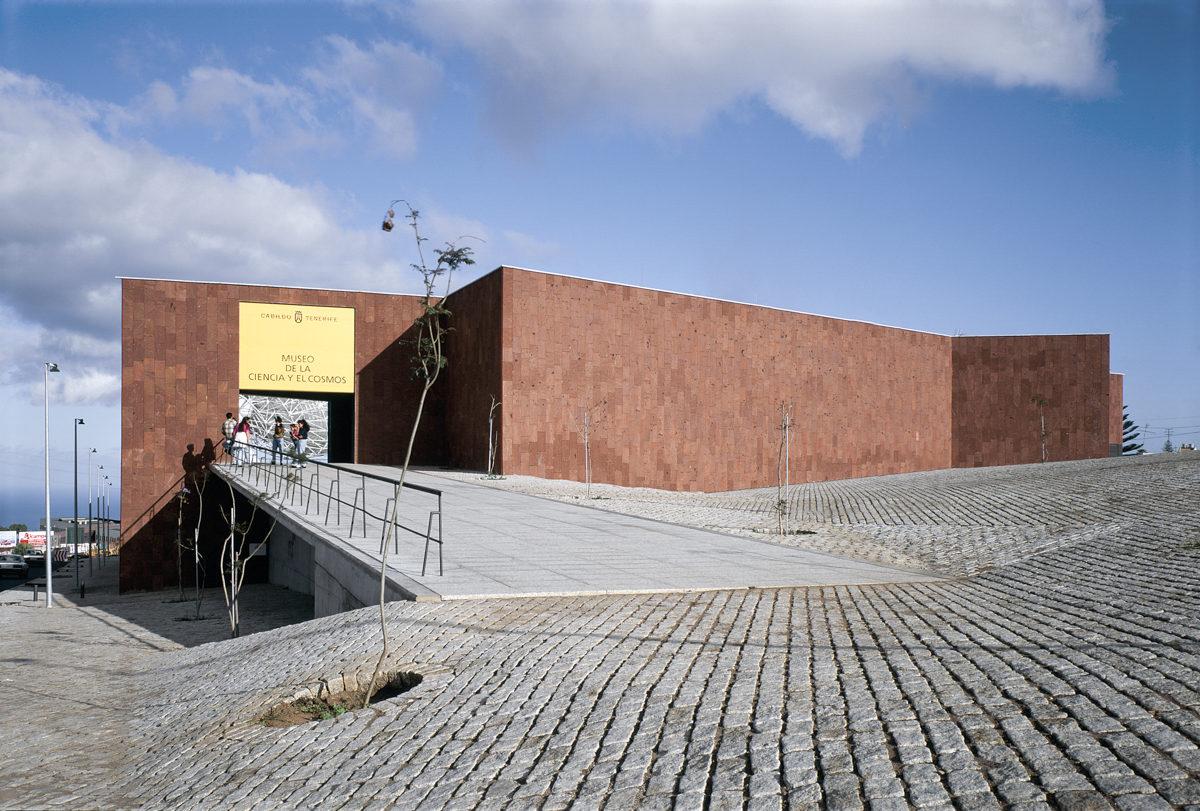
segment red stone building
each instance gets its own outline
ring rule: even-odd
[[[952,337],[503,267],[451,294],[447,368],[427,404],[414,463],[486,469],[489,407],[496,398],[497,472],[581,480],[584,476],[583,412],[587,410],[593,481],[670,489],[714,491],[775,485],[782,409],[791,406],[789,466],[793,483],[924,470],[1035,462],[1041,460],[1043,416],[1047,457],[1053,461],[1105,457],[1121,435],[1121,376],[1110,375],[1108,335]],[[206,439],[218,446],[224,414],[237,411],[239,390],[239,309],[243,302],[354,309],[353,393],[330,394],[332,460],[396,465],[402,460],[419,386],[410,380],[408,353],[399,342],[420,311],[414,296],[129,279],[123,283],[122,501],[125,532],[121,572],[123,590],[164,588],[175,582],[175,519],[170,505],[188,450],[202,455]]]

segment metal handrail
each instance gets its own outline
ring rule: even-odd
[[[441,491],[413,484],[414,489],[419,489],[437,496],[438,500],[437,510],[430,512],[426,532],[423,536],[419,531],[399,524],[394,525],[393,529],[402,529],[425,539],[422,569],[422,576],[425,575],[429,544],[431,541],[438,544],[439,562],[439,576],[443,575],[443,565],[442,550],[443,546],[442,533],[442,514]],[[380,554],[382,554],[386,541],[386,532],[387,528],[386,523],[381,532]],[[432,524],[435,516],[437,517],[439,529],[437,537],[432,538]],[[398,553],[399,547],[397,534],[393,531],[394,550]],[[387,500],[387,505],[395,502],[396,496]]]
[[[276,484],[276,496],[294,504],[298,494],[305,516],[313,506],[313,497],[316,496],[316,512],[320,516],[321,470],[329,471],[329,491],[326,497],[325,526],[329,523],[330,513],[336,504],[336,526],[341,524],[340,510],[343,503],[351,508],[350,538],[353,534],[355,518],[361,511],[364,536],[368,517],[382,522],[380,555],[386,542],[387,525],[396,518],[392,508],[398,498],[400,488],[396,480],[367,472],[347,469],[334,464],[309,459],[288,451],[273,451],[267,446],[251,442],[248,447],[250,451],[266,455],[281,455],[290,461],[282,465],[250,459],[247,454],[228,453],[222,462],[238,469],[238,475],[258,486]],[[404,488],[436,496],[438,508],[430,511],[426,532],[396,523],[393,529],[401,529],[425,539],[422,569],[424,577],[430,542],[438,544],[439,576],[444,574],[442,562],[442,490],[405,481]],[[366,483],[369,479],[393,485],[393,495],[386,499],[382,516],[368,510]],[[359,478],[362,486],[356,488],[353,502],[348,504],[340,497],[342,473]],[[305,486],[302,473],[289,475],[296,463],[316,467]],[[438,535],[433,537],[432,526],[435,515],[438,523]],[[393,531],[395,551],[399,552],[398,534]],[[304,495],[306,491],[309,495],[306,503]],[[242,443],[238,448],[248,448]],[[363,501],[359,505],[359,493]]]

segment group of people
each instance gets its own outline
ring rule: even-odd
[[[302,418],[288,428],[283,425],[282,417],[276,415],[272,439],[272,464],[279,464],[281,455],[286,465],[287,457],[284,445],[285,439],[292,442],[293,467],[306,467],[307,463],[305,456],[310,425]],[[251,431],[249,417],[244,417],[237,423],[229,412],[222,426],[225,451],[235,459],[250,461],[252,457]]]

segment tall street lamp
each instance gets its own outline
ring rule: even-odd
[[[100,543],[101,547],[104,551],[104,556],[100,558],[102,568],[106,563],[108,530],[107,521],[107,497],[98,492],[98,513],[100,517],[98,523],[102,528]],[[103,478],[111,488],[111,482],[106,474]]]
[[[96,499],[96,525],[94,530],[96,534],[96,549],[100,549],[101,541],[100,531],[102,524],[102,513],[101,509],[102,499],[103,481],[105,477],[99,472],[104,469],[104,465],[98,465],[97,472]]]
[[[106,497],[106,524],[105,547],[105,558],[109,552],[109,541],[111,537],[111,525],[112,521],[111,514],[111,489],[113,484],[112,480],[108,480],[108,489]],[[105,560],[105,565],[108,563]]]
[[[60,372],[56,363],[45,362],[45,443],[46,447],[45,462],[46,532],[46,543],[44,557],[46,572],[46,608],[53,608],[52,593],[52,551],[51,542],[53,534],[50,506],[50,456],[49,433],[49,374]]]
[[[85,537],[88,543],[89,555],[89,577],[92,576],[92,560],[93,556],[92,543],[92,482],[91,478],[92,474],[92,454],[96,453],[97,449],[93,448],[89,448],[88,465],[88,515],[87,530]]]
[[[77,418],[74,420],[75,426],[75,439],[74,450],[75,454],[74,465],[74,514],[72,527],[74,538],[75,582],[75,588],[79,590],[79,569],[78,548],[79,532],[78,521],[79,517],[78,504],[78,426],[85,424],[83,419]]]

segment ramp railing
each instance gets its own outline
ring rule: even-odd
[[[303,508],[303,515],[313,512],[320,518],[322,499],[325,503],[324,524],[328,526],[332,515],[335,526],[341,526],[343,505],[350,510],[349,538],[354,538],[356,523],[365,539],[368,519],[380,522],[380,555],[387,540],[389,526],[397,555],[399,551],[398,529],[425,539],[421,575],[425,576],[430,543],[438,545],[439,576],[443,575],[442,491],[406,481],[402,488],[436,497],[436,508],[429,511],[426,532],[399,523],[395,506],[401,494],[400,482],[383,476],[306,458],[287,451],[275,451],[255,441],[248,445],[240,442],[220,461],[253,487],[269,493],[283,504]],[[349,503],[342,498],[344,481],[347,494],[353,489],[353,495]],[[384,483],[385,487],[368,488],[368,481]],[[436,537],[432,530],[435,518],[438,525]],[[391,494],[381,498],[380,489]],[[281,463],[274,462],[281,457],[286,460]]]

